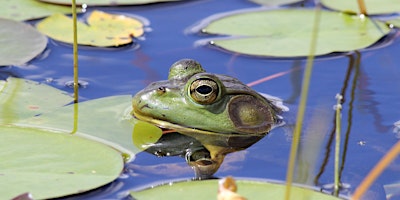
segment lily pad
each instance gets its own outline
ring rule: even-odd
[[[315,11],[308,9],[280,9],[276,10],[255,10],[251,12],[244,12],[228,15],[210,22],[207,26],[203,27],[202,31],[211,34],[230,35],[231,37],[220,38],[214,39],[211,43],[224,49],[238,53],[257,56],[284,57],[298,57],[307,56],[310,51],[310,43],[313,32]],[[355,16],[337,12],[325,11],[321,11],[317,45],[315,55],[322,55],[334,52],[344,52],[366,48],[370,46],[387,34],[390,30],[384,23],[367,18],[362,18]]]
[[[56,133],[44,130],[15,127],[8,127],[0,126],[0,199],[10,199],[21,194],[28,192],[32,194],[34,199],[45,199],[65,196],[84,192],[102,186],[115,180],[120,174],[124,165],[120,152],[105,145],[76,136]]]
[[[375,14],[387,14],[396,13],[400,12],[400,4],[398,0],[364,0],[367,12],[367,14],[371,15]],[[321,3],[325,6],[331,9],[340,11],[345,12],[356,13],[360,13],[359,8],[357,1],[341,0],[322,0]]]
[[[291,4],[303,1],[304,0],[249,0],[252,2],[263,5],[268,6],[278,6],[282,5]]]
[[[153,187],[154,188],[131,192],[131,195],[136,199],[144,199],[148,200],[155,199],[160,199],[160,198],[169,200],[176,199],[181,199],[183,196],[186,199],[200,200],[209,199],[216,199],[218,187],[218,180],[206,180],[202,181],[185,181]],[[268,182],[245,180],[238,180],[236,183],[240,195],[252,200],[263,199],[284,199],[285,191],[285,184],[280,184]],[[339,198],[310,189],[301,187],[293,186],[291,193],[291,199],[323,200],[338,200]]]
[[[143,122],[139,122],[130,115],[132,98],[131,95],[124,95],[120,96],[112,96],[88,101],[80,103],[75,107],[77,105],[70,105],[53,110],[53,112],[46,113],[27,119],[17,125],[59,130],[72,132],[75,120],[77,123],[77,134],[103,143],[111,146],[123,152],[127,157],[127,161],[132,160],[135,154],[143,150],[142,145],[155,142],[161,137],[162,133],[160,129],[152,125]]]
[[[122,15],[110,14],[99,11],[93,11],[87,19],[87,24],[80,22],[77,23],[78,31],[78,44],[83,45],[87,45],[103,47],[117,46],[129,44],[133,42],[132,37],[138,37],[143,35],[143,25],[139,20]],[[62,14],[55,14],[37,23],[37,29],[41,32],[56,40],[68,43],[73,43],[73,27],[72,19]]]
[[[126,5],[135,5],[146,4],[162,2],[178,1],[180,0],[76,0],[76,3],[79,5],[85,4],[91,6],[107,6]],[[57,4],[67,5],[71,5],[71,0],[41,0],[39,1]]]
[[[0,124],[13,124],[18,123],[25,119],[29,118],[65,105],[73,101],[73,98],[63,91],[57,89],[47,85],[28,80],[10,77],[6,80],[0,80]]]
[[[21,65],[31,60],[41,53],[46,47],[47,43],[47,38],[31,26],[27,24],[13,20],[5,19],[0,18],[0,46],[3,48],[0,48],[0,66],[13,65]]]
[[[48,16],[55,13],[62,13],[67,14],[72,12],[70,7],[50,4],[41,2],[36,0],[8,0],[6,1],[2,1],[1,4],[2,6],[0,10],[0,17],[20,21],[40,18]]]
[[[400,18],[395,18],[397,19],[393,19],[391,20],[385,22],[389,24],[390,24],[398,28],[400,28]]]

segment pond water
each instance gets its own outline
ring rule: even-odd
[[[255,90],[283,98],[291,110],[284,114],[286,125],[273,130],[270,134],[246,150],[234,153],[228,155],[215,177],[227,176],[285,180],[291,140],[291,129],[294,125],[299,98],[302,75],[306,59],[268,59],[239,55],[208,47],[195,45],[196,41],[207,38],[203,35],[186,33],[188,28],[203,19],[213,14],[241,9],[260,7],[246,0],[199,0],[156,4],[140,6],[88,8],[89,12],[94,9],[141,16],[149,21],[148,31],[135,45],[112,49],[104,49],[85,47],[79,48],[79,72],[80,80],[89,83],[79,91],[81,101],[122,94],[134,94],[151,82],[167,78],[170,65],[181,58],[191,58],[199,61],[208,72],[233,76],[246,83],[284,72],[288,73],[253,86]],[[305,164],[297,170],[312,171],[309,177],[299,176],[297,181],[327,187],[333,183],[333,143],[329,146],[334,126],[334,112],[333,107],[336,102],[335,95],[342,92],[344,99],[342,118],[342,145],[345,155],[341,179],[349,188],[343,193],[352,192],[372,168],[400,137],[394,131],[394,123],[400,119],[400,56],[400,39],[395,37],[392,42],[379,48],[346,55],[325,56],[315,60],[312,76],[308,103],[303,127],[305,134],[302,138],[300,155]],[[146,187],[155,184],[181,179],[191,179],[195,174],[182,157],[166,157],[160,158],[144,152],[138,154],[133,163],[128,163],[124,174],[116,181],[97,190],[81,195],[70,197],[74,199],[122,199],[129,189]],[[45,53],[24,67],[1,68],[0,73],[11,73],[16,76],[41,82],[46,82],[55,87],[69,92],[73,90],[64,84],[72,79],[72,46],[50,41]],[[400,159],[396,159],[384,172],[372,186],[366,199],[386,199],[386,191],[383,187],[400,182]]]

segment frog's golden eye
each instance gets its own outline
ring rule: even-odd
[[[206,78],[202,78],[196,80],[191,83],[190,88],[190,95],[192,99],[201,104],[210,104],[214,102],[217,98],[219,93],[219,88],[218,84],[214,80]]]

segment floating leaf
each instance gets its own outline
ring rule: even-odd
[[[121,96],[112,96],[79,103],[75,112],[75,105],[71,105],[58,108],[52,112],[43,114],[29,119],[22,122],[17,125],[26,126],[32,126],[50,129],[54,129],[72,132],[74,120],[77,120],[77,134],[109,145],[125,153],[129,159],[133,159],[135,154],[142,151],[142,144],[155,143],[161,136],[161,130],[153,125],[147,125],[143,130],[143,124],[139,123],[137,128],[137,120],[130,115],[132,98],[131,95],[125,95]],[[133,136],[136,141],[131,141]]]
[[[304,0],[249,0],[252,2],[263,5],[270,6],[278,6],[287,4],[291,4],[303,1]]]
[[[45,199],[65,196],[84,192],[101,186],[111,182],[119,176],[123,168],[124,164],[120,152],[99,143],[75,136],[36,129],[13,127],[4,127],[0,126],[0,199],[10,199],[21,194],[28,192],[32,194],[34,199]]]
[[[394,26],[398,28],[400,28],[400,18],[395,18],[397,19],[393,19],[391,20],[385,22],[391,24]]]
[[[181,1],[179,0],[76,0],[76,3],[79,5],[85,4],[91,6],[107,6],[126,5],[133,5],[148,4],[153,3],[164,2]],[[67,5],[71,5],[71,0],[41,0],[39,1],[57,4]]]
[[[11,77],[6,80],[0,80],[0,124],[11,124],[20,122],[23,120],[45,112],[48,112],[58,107],[64,106],[66,104],[71,102],[74,99],[63,91],[56,89],[45,84],[41,84],[33,81]]]
[[[368,14],[388,14],[400,12],[400,4],[398,0],[364,0],[366,8]],[[356,13],[360,13],[359,8],[357,1],[350,0],[322,0],[321,3],[325,6],[331,9],[346,12]]]
[[[218,19],[209,23],[203,30],[205,33],[216,34],[231,35],[231,37],[220,39],[215,39],[212,44],[234,52],[250,55],[261,56],[291,57],[302,56],[307,56],[310,51],[310,44],[314,23],[315,10],[303,9],[282,9],[278,10],[262,10],[232,14]],[[362,18],[355,16],[337,12],[321,11],[320,24],[318,35],[317,45],[315,55],[321,55],[336,52],[345,52],[365,48],[373,44],[391,30],[383,23],[377,21],[373,21],[369,18]]]
[[[162,198],[167,200],[178,199],[185,197],[185,199],[201,200],[208,199],[216,199],[218,187],[218,180],[206,180],[202,181],[185,181],[172,184],[168,184],[136,192],[131,192],[131,195],[136,199],[144,199],[148,200],[153,199],[158,199]],[[264,199],[284,199],[286,186],[285,184],[280,184],[267,182],[244,180],[237,180],[236,182],[239,194],[251,200]],[[338,200],[339,198],[306,188],[296,186],[292,186],[291,199],[323,200]]]
[[[47,42],[47,38],[31,26],[27,24],[21,22],[5,19],[0,18],[0,46],[3,48],[0,48],[0,66],[11,65],[21,65],[29,61],[34,58],[39,54],[46,48]]]
[[[36,0],[7,0],[7,1],[1,1],[0,17],[15,20],[21,21],[26,20],[35,19],[48,16],[54,13],[65,13],[63,14],[71,13],[71,8],[66,6],[54,5],[46,3],[41,2]]]
[[[159,128],[153,125],[143,121],[136,121],[134,129],[132,135],[132,140],[136,147],[143,151],[149,147],[149,145],[155,144],[160,137],[161,139],[162,134],[162,130]]]
[[[83,45],[89,45],[102,47],[117,46],[133,43],[132,37],[140,37],[143,33],[143,25],[139,20],[121,15],[108,14],[100,11],[93,11],[90,15],[87,20],[88,25],[79,21],[77,25],[78,29],[78,44]],[[56,40],[68,43],[73,43],[72,19],[61,14],[54,14],[37,24],[37,29],[43,33]]]

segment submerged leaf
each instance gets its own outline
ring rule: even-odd
[[[213,40],[212,44],[234,52],[250,55],[261,56],[290,57],[307,56],[310,51],[310,44],[314,23],[315,11],[304,9],[282,9],[278,10],[262,10],[232,14],[212,21],[207,26],[203,28],[203,32],[211,34],[231,35],[231,37]],[[383,23],[366,17],[362,18],[355,16],[337,12],[321,11],[319,31],[315,55],[321,55],[336,52],[343,52],[361,49],[365,48],[373,44],[391,30]]]
[[[0,18],[0,47],[0,66],[11,65],[21,65],[31,60],[41,53],[46,47],[47,43],[47,39],[45,36],[29,25],[24,23],[12,20]]]
[[[0,165],[0,199],[10,199],[28,191],[32,195],[34,199],[45,199],[65,196],[84,192],[102,186],[115,180],[120,174],[124,165],[120,152],[105,145],[76,136],[58,133],[37,129],[14,127],[6,127],[0,126],[0,156],[1,160]]]
[[[398,0],[364,0],[367,12],[367,14],[387,14],[396,13],[400,12],[400,4]],[[359,8],[357,1],[353,0],[322,0],[321,3],[325,6],[331,9],[346,12],[356,13],[360,13]]]
[[[162,2],[178,1],[182,1],[180,0],[76,0],[76,3],[79,5],[85,4],[91,6],[107,6],[126,5],[135,5],[146,4]],[[56,4],[71,5],[71,0],[41,0],[39,1],[52,3]]]
[[[0,17],[3,17],[9,19],[21,21],[35,19],[48,16],[54,13],[62,13],[67,14],[72,12],[70,7],[66,6],[54,5],[46,3],[41,2],[36,0],[10,0],[1,2]]]
[[[88,25],[82,22],[77,22],[78,32],[78,44],[83,45],[89,45],[103,47],[118,46],[132,43],[132,37],[140,37],[143,33],[143,25],[139,20],[121,15],[115,15],[106,13],[99,11],[93,11],[90,15],[87,20]],[[56,40],[68,43],[73,43],[72,19],[61,14],[55,14],[45,19],[37,24],[37,29],[43,33]]]

